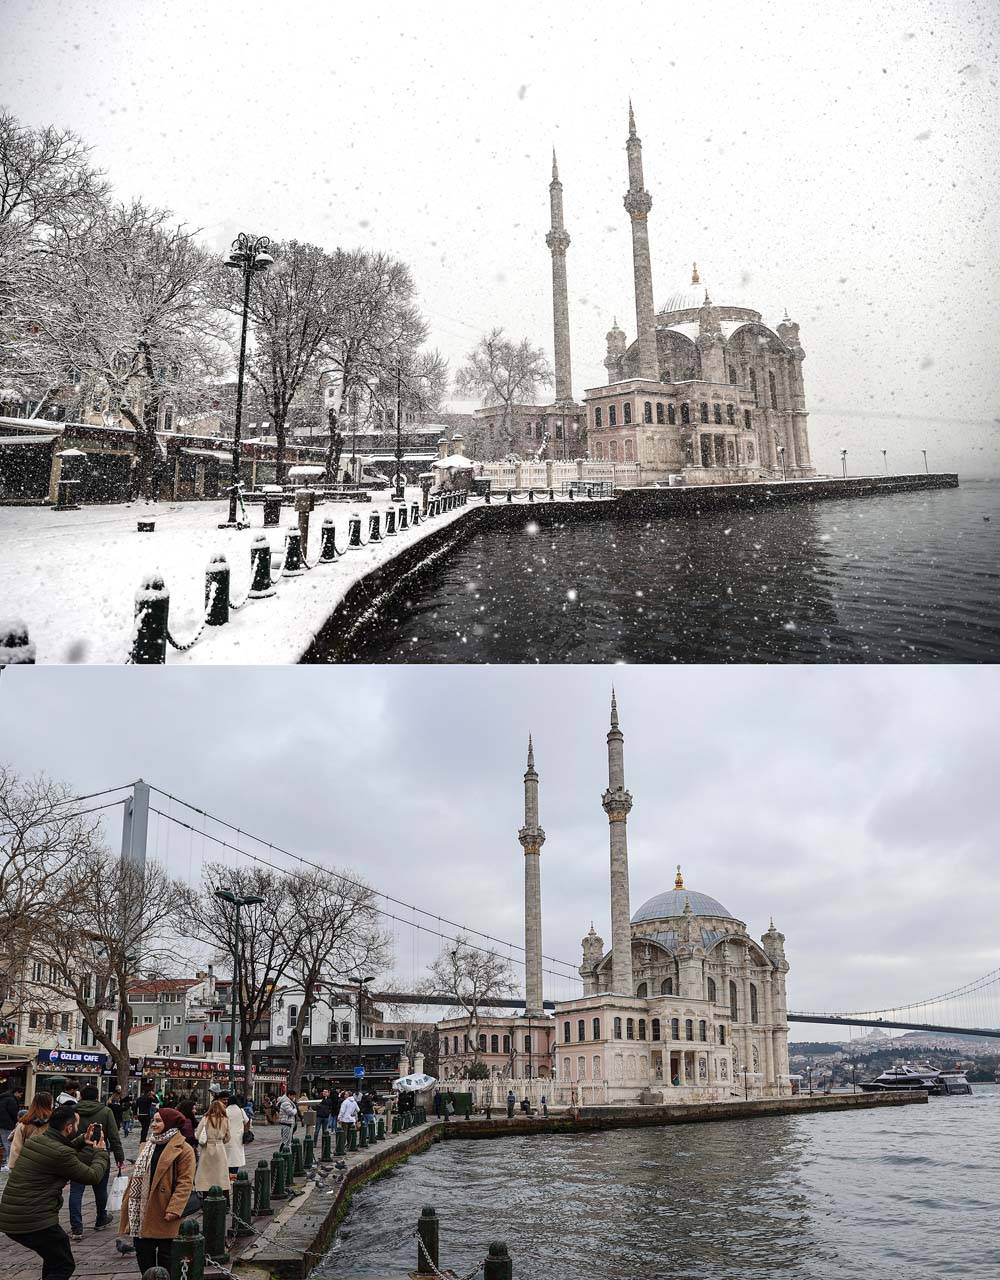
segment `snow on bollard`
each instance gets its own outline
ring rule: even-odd
[[[320,562],[329,563],[335,560],[337,553],[335,536],[336,532],[335,523],[331,517],[325,517],[322,523],[321,532],[321,543]]]
[[[404,531],[408,529],[408,517],[406,505],[404,504],[399,507],[398,512],[397,527],[400,532]]]
[[[349,539],[348,544],[349,548],[358,548],[362,546],[361,535],[361,519],[359,513],[354,513],[349,520]]]
[[[135,611],[132,643],[130,656],[133,664],[140,665],[166,664],[166,656],[169,604],[169,591],[165,586],[163,578],[158,572],[145,577],[135,596]]]
[[[206,615],[205,619],[206,625],[213,626],[226,625],[229,621],[230,579],[230,570],[225,555],[220,552],[212,556],[206,569],[205,594]]]
[[[251,546],[251,579],[250,598],[260,599],[272,596],[276,593],[271,577],[271,550],[266,538],[262,535],[258,535],[254,539]]]
[[[390,506],[386,508],[385,517],[385,525],[384,536],[388,537],[396,535],[396,509]]]
[[[380,514],[377,512],[371,512],[369,520],[369,542],[380,542],[382,539],[380,531]]]
[[[421,520],[419,503],[413,502],[411,505],[411,524],[415,526],[419,524]]]
[[[11,665],[35,665],[36,657],[35,645],[29,640],[27,624],[22,619],[11,618],[0,620],[0,668]]]
[[[283,576],[298,576],[304,573],[302,558],[302,545],[301,534],[298,528],[286,529],[286,545],[285,562],[282,572]]]

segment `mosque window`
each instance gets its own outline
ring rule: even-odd
[[[682,425],[690,425],[690,406],[688,402],[684,402],[681,406],[681,421]]]
[[[673,985],[672,978],[667,977],[661,984],[660,993],[662,995],[669,995],[673,994]]]
[[[647,424],[651,424],[653,420],[652,415],[652,405],[650,401],[645,401],[643,407],[643,422]]]
[[[754,397],[755,405],[758,401],[757,396],[758,393],[756,371],[751,367],[748,371],[748,375],[750,388]]]
[[[739,1021],[737,987],[735,981],[730,981],[729,986],[729,997],[731,1018],[735,1022]]]
[[[563,1034],[564,1042],[569,1042],[571,1038],[571,1025],[569,1021],[565,1021],[563,1025]]]
[[[689,1041],[693,1041],[694,1037],[693,1019],[685,1019],[685,1039]]]
[[[715,423],[720,424],[722,423],[722,408],[721,404],[717,403],[713,407],[713,414]]]
[[[601,1066],[601,1059],[599,1056],[595,1055],[592,1060],[592,1079],[596,1081],[602,1079]]]
[[[458,1047],[458,1037],[456,1034],[453,1038],[453,1053],[457,1054],[459,1050]]]
[[[659,1041],[661,1038],[661,1028],[660,1019],[654,1018],[651,1023],[651,1037],[653,1041]]]
[[[647,1024],[646,1019],[640,1018],[638,1021],[638,1037],[640,1041],[646,1040]]]
[[[704,1020],[699,1020],[699,1040],[703,1042],[707,1042],[707,1022]]]
[[[726,405],[726,412],[727,422],[733,426],[735,423],[735,409],[734,404],[730,403]]]
[[[531,1036],[526,1034],[524,1037],[524,1052],[530,1054],[532,1050],[531,1049]]]
[[[463,1046],[464,1052],[468,1053],[470,1046],[469,1037],[466,1033],[463,1038],[464,1043]]]
[[[630,425],[632,422],[632,409],[631,402],[626,401],[623,405],[623,425]]]
[[[716,1001],[717,993],[716,984],[713,978],[709,977],[707,980],[707,999],[713,1003]]]
[[[577,1021],[577,1037],[578,1041],[584,1041],[586,1038],[586,1027],[585,1020],[582,1019]]]
[[[634,454],[634,444],[632,439],[628,438],[623,441],[623,461],[628,462],[635,461]]]
[[[511,1048],[511,1040],[509,1035],[503,1035],[503,1053],[509,1053]]]
[[[603,413],[601,407],[595,407],[594,414],[594,423],[595,429],[601,429],[603,424]]]
[[[746,446],[747,456],[747,461],[751,464],[754,460],[754,447],[752,443],[748,442]]]
[[[629,1017],[626,1021],[626,1038],[630,1040],[635,1040],[635,1020]]]
[[[613,463],[618,463],[618,443],[616,440],[612,440],[609,444],[608,449],[609,457],[609,461]]]
[[[667,369],[662,372],[661,380],[665,383],[670,383],[672,380],[671,370]]]
[[[744,410],[744,427],[749,430],[752,429],[752,412],[749,408]]]
[[[644,998],[648,997],[648,983],[644,982],[638,984],[635,993],[637,998]]]
[[[481,1052],[485,1052],[487,1047],[487,1038],[485,1033],[481,1033],[478,1037],[478,1047]]]
[[[671,425],[676,423],[676,412],[674,404],[670,404],[667,409],[668,421]]]
[[[614,1038],[620,1040],[622,1037],[622,1019],[619,1017],[614,1017]]]
[[[611,403],[608,407],[608,423],[609,427],[615,427],[617,424],[617,406]]]
[[[656,406],[656,423],[659,425],[664,425],[665,419],[664,406],[662,402],[658,402]]]
[[[769,370],[768,372],[770,399],[772,409],[778,409],[777,391],[775,376],[773,371]]]
[[[680,1040],[679,1019],[677,1018],[671,1018],[671,1040]]]
[[[583,1080],[586,1076],[586,1057],[580,1056],[577,1060],[577,1080]]]
[[[490,1048],[491,1053],[496,1054],[499,1052],[499,1036],[496,1034],[491,1035]]]
[[[733,385],[737,385],[737,373],[734,366],[730,365],[729,368],[729,382]]]
[[[603,461],[604,457],[604,447],[602,442],[596,441],[594,447],[594,457],[596,461]]]
[[[601,1037],[601,1027],[600,1018],[593,1018],[592,1027],[593,1038],[598,1041]]]
[[[568,1057],[563,1059],[564,1078],[568,1080],[571,1078],[571,1061]]]
[[[561,421],[556,423],[556,440],[563,440],[563,425]],[[541,439],[541,432],[540,437]]]
[[[718,1029],[719,1044],[723,1046],[726,1044],[726,1029],[724,1025],[720,1025]]]
[[[752,1023],[758,1023],[758,995],[756,986],[751,983],[749,988],[750,994],[750,1019]]]
[[[709,411],[707,402],[700,402],[700,418],[701,422],[706,423],[709,421]]]

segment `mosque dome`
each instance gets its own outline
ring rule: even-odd
[[[685,888],[679,866],[673,889],[656,895],[647,901],[636,911],[631,920],[632,924],[671,918],[682,917],[689,902],[693,916],[700,916],[736,919],[723,905],[708,895]]]
[[[660,312],[664,313],[701,308],[707,295],[706,285],[702,282],[697,268],[697,264],[693,264],[692,269],[691,283],[676,291],[667,298]]]

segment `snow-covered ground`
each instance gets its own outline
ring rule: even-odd
[[[227,502],[125,504],[88,507],[59,513],[46,507],[0,507],[0,617],[24,619],[40,663],[124,663],[128,657],[133,626],[135,593],[145,575],[158,570],[170,592],[170,632],[181,644],[194,635],[204,617],[204,570],[212,554],[223,552],[231,568],[231,598],[238,602],[246,596],[250,581],[250,545],[263,532],[277,558],[284,553],[284,529],[297,526],[294,512],[283,506],[280,527],[263,530],[263,509],[258,504],[247,508],[252,527],[240,531],[216,527],[227,515]],[[167,663],[274,664],[296,662],[348,589],[371,569],[442,526],[463,518],[477,501],[442,515],[380,543],[354,550],[332,564],[320,565],[299,577],[280,579],[275,597],[251,601],[222,627],[206,628],[199,642],[186,654],[168,648]],[[356,509],[362,518],[362,537],[367,538],[370,511],[386,512],[387,495],[375,494],[370,504],[329,503],[317,507],[310,518],[309,562],[318,560],[321,522],[328,516],[336,521],[338,549],[346,546],[349,518]],[[155,518],[155,533],[137,533],[137,519]],[[407,505],[420,499],[419,488],[407,489]]]

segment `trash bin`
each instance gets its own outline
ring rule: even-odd
[[[57,499],[55,506],[55,510],[75,510],[79,508],[76,499],[76,491],[79,484],[79,480],[58,480]]]
[[[282,501],[282,494],[266,494],[263,503],[263,527],[275,527],[279,525]]]
[[[492,479],[489,477],[472,477],[471,491],[474,495],[485,498],[491,491]]]

